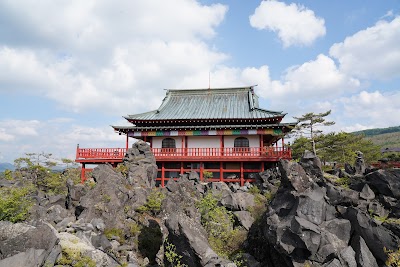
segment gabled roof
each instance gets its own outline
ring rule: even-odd
[[[281,129],[285,132],[288,132],[296,126],[296,123],[279,123],[277,124],[244,124],[234,125],[188,125],[182,126],[178,125],[164,126],[112,126],[114,130],[126,133],[130,131],[148,131],[169,130],[206,130],[229,129],[248,129],[273,128],[277,128]]]
[[[200,119],[256,119],[283,118],[286,114],[279,111],[272,111],[259,108],[258,101],[258,97],[254,92],[253,87],[241,87],[239,88],[198,89],[176,90],[168,90],[164,99],[160,107],[156,110],[133,115],[129,115],[125,117],[129,122],[136,123],[143,121],[186,120]]]

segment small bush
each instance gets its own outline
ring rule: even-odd
[[[203,178],[206,179],[213,178],[213,173],[210,171],[203,171]]]
[[[253,186],[249,188],[248,192],[254,195],[258,194],[260,193],[260,189],[256,186]]]
[[[133,222],[129,224],[129,229],[131,236],[136,236],[141,233],[142,226],[140,225],[136,222]]]
[[[27,219],[29,215],[29,211],[33,204],[32,199],[31,201],[30,195],[33,191],[33,185],[29,185],[20,188],[12,187],[0,188],[0,220],[6,220],[14,223],[17,222],[23,221]]]
[[[12,171],[7,169],[7,170],[4,171],[4,177],[5,179],[10,181],[14,180],[13,173]]]
[[[61,257],[58,259],[56,263],[62,265],[69,265],[75,267],[96,267],[96,262],[89,257],[87,256],[83,256],[81,252],[79,250],[70,248],[66,248],[62,250],[62,252]]]
[[[349,186],[351,182],[350,178],[348,177],[341,177],[343,178],[339,178],[334,181],[335,184],[340,186],[344,188],[349,188]]]
[[[386,265],[387,266],[392,267],[396,267],[400,266],[400,249],[399,249],[396,251],[389,250],[385,248],[384,249],[384,250],[388,257],[385,263]]]
[[[120,165],[119,163],[115,169],[115,171],[119,172],[120,173],[125,177],[129,176],[128,175],[129,170],[127,166],[124,164],[120,163]]]
[[[176,252],[176,248],[173,244],[168,242],[168,240],[166,240],[164,245],[165,251],[164,256],[165,254],[165,258],[169,264],[168,266],[181,267],[187,267],[187,265],[181,263],[182,256],[180,255]]]
[[[147,200],[146,204],[143,205],[138,208],[137,209],[138,212],[150,212],[154,215],[157,215],[161,210],[161,206],[163,199],[164,201],[165,195],[158,189],[153,189],[152,191],[147,198]]]
[[[115,238],[120,239],[116,241],[119,241],[120,243],[124,243],[125,241],[125,237],[124,233],[122,229],[114,228],[106,228],[104,231],[104,235],[110,240],[114,239]]]
[[[268,196],[263,195],[259,193],[257,194],[255,194],[254,202],[254,206],[249,207],[248,210],[251,214],[254,219],[257,220],[263,215],[267,208],[268,203],[269,203],[271,198]]]
[[[218,206],[218,199],[209,192],[201,200],[196,203],[196,206],[199,210],[201,214],[201,222],[208,234],[208,239],[213,250],[219,255],[223,257],[228,258],[236,251],[240,248],[246,237],[246,232],[241,229],[234,229],[233,225],[234,221],[234,215],[223,206]]]

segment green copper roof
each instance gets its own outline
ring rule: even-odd
[[[292,123],[266,124],[262,124],[228,125],[198,125],[176,126],[112,126],[114,130],[123,132],[134,131],[146,131],[167,130],[165,129],[172,130],[191,130],[195,129],[202,130],[228,129],[260,129],[283,128],[287,128],[289,132],[297,124],[294,122]]]
[[[254,92],[253,87],[242,87],[240,88],[201,89],[181,90],[168,90],[164,99],[160,107],[156,110],[140,114],[130,115],[124,118],[133,121],[171,120],[214,119],[262,119],[278,117],[283,117],[285,114],[281,112],[266,110],[258,107],[258,97]]]

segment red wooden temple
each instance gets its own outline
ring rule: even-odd
[[[117,133],[126,136],[125,148],[83,148],[77,147],[76,156],[76,162],[82,163],[82,182],[85,178],[86,166],[90,164],[98,164],[109,163],[115,166],[121,162],[129,145],[129,138],[140,139],[149,143],[157,161],[158,171],[157,183],[162,186],[170,179],[176,179],[181,175],[191,171],[199,172],[200,180],[244,183],[254,181],[253,174],[263,171],[272,166],[281,158],[291,159],[291,150],[284,145],[284,135],[292,130],[296,123],[281,123],[285,113],[261,109],[258,104],[258,97],[254,92],[253,87],[236,88],[177,90],[168,90],[160,107],[156,110],[124,117],[133,126],[112,126]]]

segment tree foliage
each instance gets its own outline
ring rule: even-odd
[[[240,248],[246,237],[246,232],[242,229],[238,228],[234,228],[234,215],[223,206],[218,205],[218,199],[210,193],[205,194],[201,200],[196,203],[196,206],[201,214],[201,222],[208,234],[208,239],[211,246],[218,255],[228,258],[234,255]]]
[[[325,135],[321,134],[315,139],[316,149],[320,158],[324,162],[353,163],[356,158],[356,151],[361,151],[363,154],[366,162],[370,162],[379,159],[380,155],[380,149],[370,141],[365,139],[362,135],[357,135],[343,132],[335,133],[334,132]],[[293,158],[299,159],[305,150],[310,150],[311,146],[310,140],[304,137],[300,137],[295,140],[291,146]]]
[[[33,185],[26,185],[21,187],[6,187],[0,188],[0,221],[5,220],[13,222],[25,221],[28,217],[30,208],[32,207],[33,203],[30,196],[33,191]]]
[[[325,126],[330,126],[336,123],[332,121],[325,121],[325,117],[331,114],[331,110],[325,112],[316,114],[312,112],[304,114],[300,117],[294,117],[298,123],[295,129],[295,133],[302,136],[305,135],[311,140],[312,150],[316,156],[316,140],[322,132],[318,127]]]

